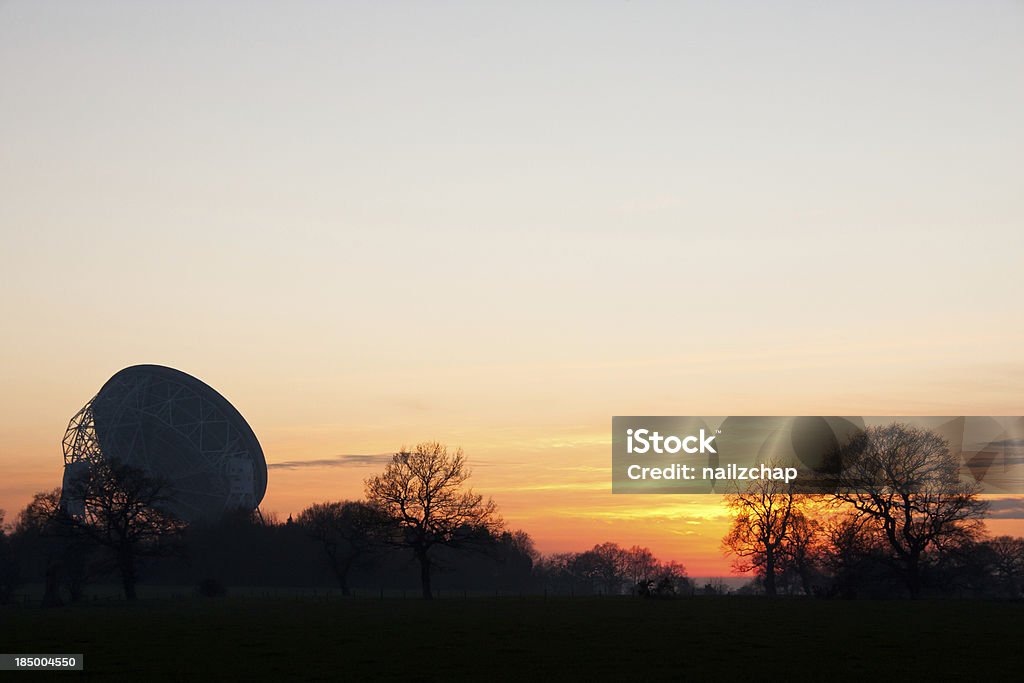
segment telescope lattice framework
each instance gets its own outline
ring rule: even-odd
[[[257,437],[242,416],[223,396],[201,381],[181,371],[158,365],[139,365],[123,369],[108,380],[93,399],[72,417],[62,442],[65,466],[63,491],[70,492],[88,475],[90,464],[105,461],[131,465],[166,483],[169,495],[163,510],[187,522],[216,519],[232,511],[257,509],[267,490],[267,465]],[[62,503],[71,515],[84,513],[83,501],[65,498]]]

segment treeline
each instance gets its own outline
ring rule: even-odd
[[[674,561],[663,562],[658,560],[648,548],[636,546],[626,549],[614,543],[606,542],[580,553],[556,553],[541,558],[534,566],[536,580],[546,591],[563,595],[619,595],[627,593],[649,597],[670,597],[678,595],[691,595],[694,591],[694,585],[687,575],[684,566]]]
[[[327,588],[346,593],[353,588],[363,592],[419,590],[419,571],[408,551],[382,544],[361,555],[341,584],[324,547],[309,528],[291,519],[281,523],[239,513],[214,523],[189,525],[177,538],[173,552],[138,559],[137,566],[138,578],[146,584],[196,588],[214,595],[238,588]],[[8,600],[20,584],[53,582],[48,592],[64,601],[82,600],[91,584],[122,582],[114,552],[81,536],[18,523],[1,541],[9,570],[3,582]],[[440,590],[516,592],[530,590],[532,542],[525,535],[504,532],[481,540],[474,552],[438,552],[435,585]],[[349,553],[348,547],[335,549],[340,556]]]
[[[161,511],[173,492],[136,468],[113,462],[93,463],[88,477],[75,490],[38,493],[10,529],[0,530],[0,601],[10,600],[19,583],[44,583],[44,605],[81,600],[89,583],[119,580],[127,599],[134,600],[140,575],[153,584],[196,586],[204,595],[222,595],[231,587],[319,587],[333,585],[342,593],[417,589],[428,599],[438,591],[528,593],[674,595],[689,586],[682,565],[659,562],[647,548],[624,549],[608,542],[587,551],[541,558],[527,532],[506,529],[493,501],[473,492],[466,484],[470,474],[461,450],[450,452],[441,444],[429,442],[396,454],[381,474],[366,480],[366,500],[317,503],[283,522],[246,513],[230,514],[216,521],[187,524]]]
[[[1005,535],[987,539],[966,537],[946,544],[932,546],[920,556],[914,592],[908,587],[906,561],[892,547],[884,533],[857,516],[841,513],[832,518],[827,511],[821,519],[807,519],[804,529],[784,539],[778,546],[774,580],[774,594],[846,598],[882,598],[923,596],[1021,598],[1024,585],[1024,538]],[[768,594],[764,564],[753,566],[748,562],[736,562],[736,568],[754,572],[756,578],[736,591],[740,594]]]
[[[570,595],[634,595],[664,597],[698,592],[679,563],[659,561],[648,549],[603,543],[583,552],[540,556],[527,532],[507,529],[493,503],[467,486],[470,473],[461,452],[430,441],[396,454],[381,474],[366,479],[364,500],[318,503],[283,522],[240,513],[212,522],[187,524],[161,511],[171,492],[163,484],[124,464],[95,463],[80,489],[39,493],[10,526],[0,518],[0,603],[10,601],[22,583],[44,583],[44,605],[83,599],[88,585],[118,579],[127,599],[134,599],[140,576],[155,584],[196,586],[205,595],[220,595],[234,587],[336,587],[341,593],[418,590],[428,599],[438,591]],[[726,498],[733,519],[722,548],[734,558],[734,568],[756,577],[742,592],[848,598],[937,595],[1020,597],[1024,581],[1024,538],[986,538],[982,520],[988,508],[975,487],[959,480],[959,465],[940,436],[904,425],[873,427],[835,449],[834,493],[803,495],[794,486],[774,480],[760,480]],[[711,583],[699,592],[723,594],[724,585]],[[76,505],[61,505],[62,495]]]
[[[988,504],[980,498],[977,485],[963,482],[959,476],[960,464],[941,437],[931,432],[899,424],[869,428],[831,453],[835,492],[823,495],[803,495],[781,482],[770,480],[753,481],[747,489],[726,497],[733,521],[722,547],[734,557],[734,568],[757,576],[746,592],[852,597],[883,597],[937,595],[1019,597],[1024,575],[1024,539],[1005,536],[987,539],[982,521]]]
[[[355,524],[353,512],[368,505],[363,500],[312,505],[294,518],[281,521],[245,514],[230,515],[219,522],[186,526],[167,552],[140,557],[136,564],[137,577],[148,585],[183,587],[212,596],[243,590],[283,588],[330,589],[342,594],[372,595],[419,591],[422,587],[419,566],[411,550],[382,540],[375,531]],[[541,556],[527,532],[518,530],[476,533],[472,547],[440,547],[432,557],[434,594],[575,595],[633,595],[668,596],[693,592],[683,566],[674,562],[660,562],[646,547],[625,549],[613,543],[601,543],[589,551]],[[37,494],[37,500],[19,515],[17,523],[0,532],[0,605],[11,601],[24,584],[48,584],[46,601],[52,604],[82,600],[90,594],[90,586],[121,581],[116,553],[68,527],[39,525],[38,508],[54,504],[59,492]],[[334,518],[326,525],[325,510]]]

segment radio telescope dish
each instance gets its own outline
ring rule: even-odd
[[[63,440],[65,466],[63,491],[70,492],[87,476],[92,463],[115,462],[133,467],[166,483],[169,501],[161,505],[164,511],[188,522],[217,519],[232,511],[257,509],[265,494],[267,485],[267,464],[256,435],[239,412],[213,388],[183,372],[159,365],[140,365],[124,368],[109,379],[94,397],[71,419]],[[70,514],[82,514],[83,501],[64,498],[61,503]]]

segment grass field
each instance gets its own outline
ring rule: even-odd
[[[652,601],[623,598],[585,599],[495,598],[415,600],[240,598],[103,602],[46,610],[33,606],[0,607],[0,653],[85,653],[85,678],[129,680],[283,680],[294,678],[325,680],[533,680],[858,679],[1020,680],[1024,629],[1024,603],[967,601],[909,602],[786,600],[727,597]]]

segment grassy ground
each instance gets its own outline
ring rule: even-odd
[[[104,602],[47,610],[32,606],[0,607],[0,653],[85,653],[86,678],[133,680],[259,679],[376,680],[610,680],[773,679],[816,680],[872,677],[951,680],[1020,680],[1024,603],[976,601],[910,602],[779,600],[728,597],[653,601],[634,599],[442,599],[428,603],[415,600],[239,598]]]

